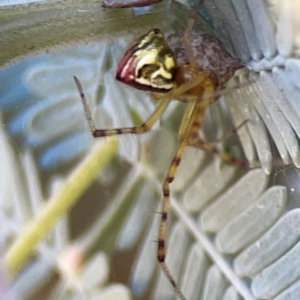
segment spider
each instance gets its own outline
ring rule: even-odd
[[[186,300],[165,263],[166,249],[165,244],[168,213],[170,206],[170,185],[173,181],[185,150],[187,146],[193,146],[220,155],[225,162],[237,165],[242,168],[247,166],[246,162],[220,150],[215,145],[204,141],[199,135],[199,131],[205,111],[209,104],[216,100],[216,94],[233,75],[236,70],[245,66],[229,54],[220,40],[206,33],[193,30],[195,15],[192,15],[185,31],[169,35],[168,42],[159,29],[154,29],[143,35],[131,43],[125,52],[116,70],[116,79],[137,89],[148,91],[160,96],[160,101],[154,112],[150,116],[142,125],[134,127],[107,129],[96,129],[79,78],[73,76],[84,107],[86,118],[89,124],[92,134],[95,138],[123,134],[139,134],[149,131],[153,125],[159,118],[173,99],[186,102],[186,107],[178,134],[179,145],[173,158],[162,186],[163,202],[161,212],[161,221],[159,229],[157,258],[160,265],[181,300]],[[190,47],[192,40],[194,48]]]

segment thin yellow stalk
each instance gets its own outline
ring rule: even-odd
[[[74,171],[67,180],[61,189],[53,195],[42,209],[40,213],[36,215],[36,218],[29,222],[23,229],[12,245],[8,250],[5,256],[5,263],[9,271],[14,272],[18,271],[25,263],[34,250],[37,244],[53,226],[57,220],[71,208],[90,185],[99,171],[116,155],[118,148],[118,141],[114,138],[108,138],[103,142],[96,145],[78,167]]]

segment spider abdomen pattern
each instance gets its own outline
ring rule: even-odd
[[[174,88],[174,84],[177,68],[176,61],[172,51],[166,42],[163,35],[159,29],[154,29],[142,36],[131,44],[130,44],[117,67],[116,75],[116,79],[122,82],[138,89],[162,93],[167,92]]]

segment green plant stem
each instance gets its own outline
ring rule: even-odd
[[[7,269],[11,272],[16,272],[21,268],[33,252],[37,244],[48,232],[59,218],[69,210],[86,190],[94,180],[95,177],[102,168],[116,155],[118,148],[118,141],[114,138],[109,138],[104,141],[96,145],[77,168],[73,172],[60,190],[53,195],[42,209],[40,213],[30,222],[25,226],[5,255],[5,262]]]

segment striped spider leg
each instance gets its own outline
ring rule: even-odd
[[[150,130],[153,125],[159,118],[173,98],[186,103],[186,108],[178,135],[179,145],[169,168],[163,184],[163,203],[161,213],[161,221],[159,231],[157,258],[161,267],[181,300],[186,300],[170,272],[165,262],[165,247],[167,218],[170,205],[170,185],[173,181],[185,150],[186,146],[194,146],[210,152],[218,153],[224,161],[235,164],[241,167],[245,167],[245,162],[219,150],[216,145],[205,142],[199,137],[199,131],[206,108],[215,99],[214,92],[219,89],[231,78],[235,70],[244,67],[228,53],[220,40],[210,35],[192,30],[193,20],[185,32],[172,34],[168,39],[168,44],[159,29],[153,29],[133,42],[126,51],[118,66],[116,73],[116,79],[135,88],[160,94],[160,101],[156,109],[142,125],[134,127],[107,129],[99,129],[95,128],[80,81],[74,77],[91,131],[94,137],[100,137],[124,134],[139,134]],[[191,38],[196,49],[189,48]],[[198,62],[198,55],[202,61]]]

